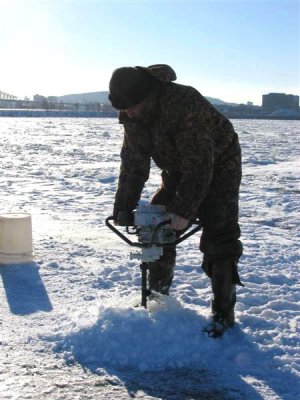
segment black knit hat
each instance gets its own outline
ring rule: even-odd
[[[109,99],[111,102],[113,107],[119,110],[125,110],[136,105],[146,98],[151,93],[153,86],[154,77],[142,67],[122,67],[115,70],[112,75],[109,85]]]

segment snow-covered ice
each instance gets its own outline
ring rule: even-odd
[[[1,212],[27,211],[32,215],[35,262],[18,265],[0,265],[0,387],[1,399],[142,399],[246,399],[295,400],[300,396],[300,347],[299,328],[300,312],[299,267],[300,121],[233,120],[234,126],[239,134],[243,152],[243,182],[241,190],[240,219],[245,251],[240,263],[240,274],[245,287],[238,287],[237,326],[216,341],[201,331],[208,319],[211,295],[209,281],[201,269],[201,255],[198,249],[199,233],[179,245],[176,273],[170,296],[162,301],[150,301],[148,310],[132,307],[140,296],[140,263],[129,259],[130,248],[106,227],[104,221],[111,213],[117,183],[122,130],[115,119],[51,119],[1,118],[0,122],[2,149],[0,157]],[[142,199],[148,202],[160,181],[159,171],[154,168]]]

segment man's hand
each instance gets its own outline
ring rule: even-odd
[[[120,213],[119,211],[116,219],[114,219],[114,225],[119,226],[133,226],[134,222],[134,216],[132,212],[125,211],[121,211]]]
[[[171,213],[170,215],[171,219],[171,228],[177,231],[179,231],[183,230],[188,226],[189,222],[189,220],[182,217],[176,214]]]

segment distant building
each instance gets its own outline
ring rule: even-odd
[[[58,97],[56,96],[48,96],[47,99],[49,102],[56,103],[58,102]]]
[[[269,110],[288,109],[298,109],[299,107],[299,96],[289,94],[281,93],[268,93],[270,94],[263,95],[262,98],[262,107]]]
[[[46,97],[38,94],[37,94],[33,96],[33,101],[36,102],[41,102],[46,101]]]

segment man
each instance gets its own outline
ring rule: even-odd
[[[177,74],[168,66],[159,64],[146,67],[124,67],[116,69],[112,75],[109,87],[110,92],[109,97],[113,107],[120,110],[119,121],[124,127],[124,140],[121,153],[121,167],[114,207],[114,218],[118,224],[118,216],[130,212],[136,208],[145,183],[149,176],[151,158],[162,171],[162,184],[151,203],[165,205],[171,217],[171,226],[179,233],[187,227],[190,221],[199,218],[203,228],[199,249],[204,253],[202,268],[211,280],[213,296],[212,305],[212,319],[206,330],[211,337],[220,337],[226,329],[234,325],[234,308],[236,301],[236,284],[241,284],[237,269],[237,263],[242,253],[238,220],[238,202],[241,177],[241,152],[237,136],[230,121],[221,114],[194,88],[174,83]],[[166,247],[160,260],[149,264],[149,284],[151,289],[164,294],[168,294],[172,281],[176,255],[176,249]]]

